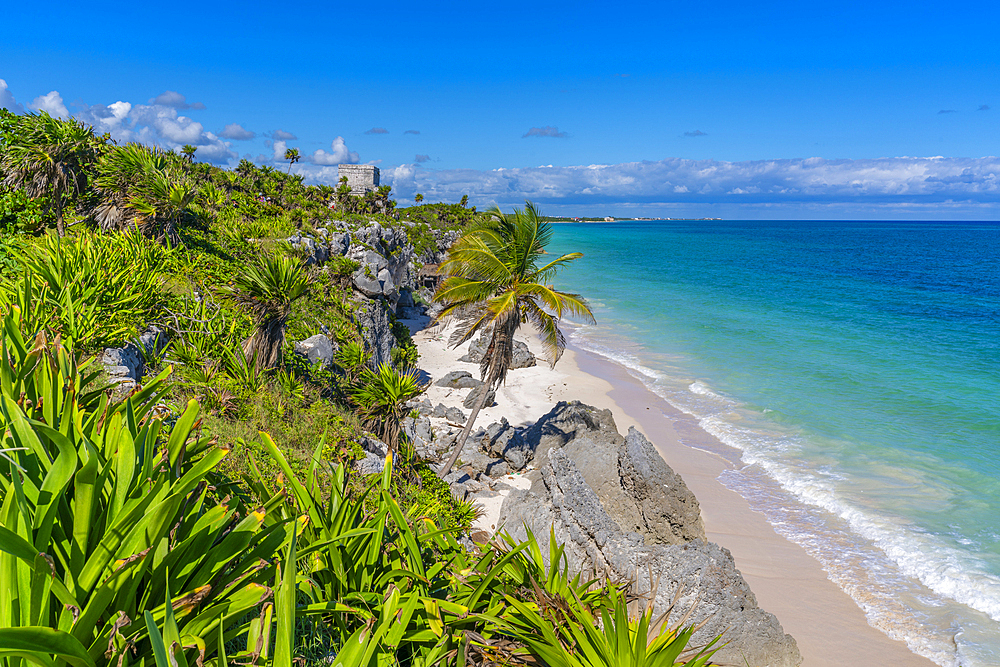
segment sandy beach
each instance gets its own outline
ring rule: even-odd
[[[642,431],[672,468],[681,475],[699,501],[708,539],[730,550],[740,571],[754,592],[761,607],[774,614],[798,643],[805,667],[844,666],[927,666],[935,664],[910,652],[902,641],[895,641],[868,624],[864,613],[848,595],[829,579],[818,562],[797,545],[777,534],[761,513],[754,512],[741,496],[725,487],[717,478],[726,470],[739,466],[738,452],[725,447],[616,364],[585,351],[569,347],[553,370],[542,359],[541,345],[531,336],[519,336],[539,358],[539,366],[509,371],[506,384],[497,393],[495,406],[483,409],[476,422],[481,428],[504,417],[513,425],[530,425],[560,401],[575,400],[612,411],[619,431],[624,434],[632,424]],[[478,364],[459,362],[468,345],[449,349],[447,332],[439,328],[422,328],[426,322],[410,321],[420,353],[419,367],[436,380],[451,370],[468,370],[478,377]],[[425,397],[435,404],[459,407],[469,390],[430,386]],[[477,527],[488,531],[494,527],[502,496],[490,503]],[[507,481],[512,486],[525,486],[516,475]]]

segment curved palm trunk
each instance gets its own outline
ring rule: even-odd
[[[449,459],[445,465],[438,473],[442,479],[448,475],[458,458],[471,432],[471,430],[480,411],[484,407],[490,392],[487,385],[483,384],[484,390],[476,406],[470,416],[464,429],[459,438]]]
[[[65,237],[65,230],[62,204],[61,199],[61,193],[57,193],[55,197],[56,199],[55,205],[56,207],[56,226],[58,237],[61,238]]]

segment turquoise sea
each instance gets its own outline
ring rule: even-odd
[[[586,255],[557,277],[558,287],[588,296],[599,324],[572,329],[571,343],[617,362],[672,405],[697,419],[704,429],[740,452],[744,466],[720,480],[746,497],[784,536],[803,545],[865,610],[870,623],[941,665],[1000,665],[1000,223],[741,221],[621,222],[555,225],[551,252],[581,251]]]

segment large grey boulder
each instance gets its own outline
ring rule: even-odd
[[[362,264],[362,270],[367,266],[368,270],[364,277],[379,280],[383,294],[395,305],[399,288],[415,288],[415,276],[412,264],[414,257],[413,248],[404,230],[384,227],[373,220],[368,226],[357,229],[354,233],[347,256]],[[355,284],[366,282],[358,279]],[[381,275],[383,269],[388,273]],[[370,284],[365,285],[370,288]]]
[[[512,470],[517,471],[523,469],[534,456],[534,452],[518,431],[503,417],[500,423],[494,423],[488,426],[482,438],[481,443],[483,450],[494,456],[503,458],[509,465]]]
[[[513,369],[532,367],[536,365],[536,358],[530,351],[525,343],[515,340],[513,347],[513,351],[512,362],[510,368]],[[468,353],[459,358],[459,361],[473,363],[480,363],[488,348],[489,344],[489,336],[485,333],[472,341],[470,345]]]
[[[454,423],[459,424],[464,423],[466,419],[465,415],[458,407],[447,407],[440,403],[433,409],[433,416],[439,418],[443,418]]]
[[[433,439],[433,434],[431,424],[429,418],[422,416],[417,419],[407,416],[401,422],[401,429],[404,435],[412,442],[416,444],[430,443]]]
[[[663,542],[684,542],[706,537],[697,499],[684,482],[667,464],[646,437],[632,425],[624,442],[619,444],[618,457],[620,478],[623,490],[628,497],[633,499],[646,527]]]
[[[591,489],[596,493],[608,515],[625,531],[642,534],[646,543],[675,544],[706,537],[697,500],[678,475],[674,473],[654,448],[638,431],[630,429],[629,440],[620,436],[610,410],[599,410],[576,401],[559,403],[538,421],[523,431],[522,436],[536,459],[544,461],[547,453],[553,449],[564,449]]]
[[[335,351],[333,342],[324,334],[318,334],[294,344],[295,353],[307,359],[310,365],[317,365],[321,368],[327,368],[332,365]]]
[[[473,411],[478,406],[484,392],[486,392],[486,399],[483,407],[489,407],[494,404],[496,392],[484,384],[480,384],[472,389],[469,394],[463,402],[464,407]]]
[[[528,475],[534,482],[529,490],[515,490],[505,499],[500,512],[500,524],[517,539],[525,539],[529,528],[538,540],[544,559],[549,554],[550,526],[557,541],[565,546],[565,554],[572,569],[620,580],[632,580],[635,593],[651,599],[654,617],[664,612],[676,598],[673,619],[678,620],[690,612],[687,622],[694,625],[703,624],[692,638],[693,645],[704,644],[721,635],[724,645],[713,659],[723,664],[749,664],[758,667],[795,667],[802,661],[794,639],[785,633],[775,617],[757,606],[756,598],[743,579],[728,551],[701,539],[672,545],[660,544],[646,545],[640,534],[622,530],[607,512],[564,448],[555,447],[546,452],[544,466]]]
[[[434,383],[437,386],[456,389],[463,388],[472,388],[483,384],[483,382],[475,378],[467,371],[462,371],[451,371]]]

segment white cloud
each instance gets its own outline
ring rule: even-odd
[[[339,136],[332,141],[331,150],[329,153],[322,149],[318,149],[305,159],[308,161],[317,165],[327,166],[345,163],[356,163],[360,160],[357,152],[351,151],[347,148],[343,137]],[[274,142],[276,146],[280,142]]]
[[[122,100],[109,105],[82,105],[74,117],[92,125],[98,133],[110,133],[111,137],[120,143],[133,141],[177,151],[185,144],[198,146],[197,159],[218,164],[225,164],[239,155],[230,149],[230,143],[222,140],[219,136],[205,130],[202,124],[179,114],[177,108],[160,104],[134,105]]]
[[[922,158],[902,157],[859,160],[831,160],[820,158],[732,162],[672,159],[605,165],[520,168],[485,171],[462,169],[434,171],[407,165],[382,170],[382,181],[393,186],[397,196],[405,197],[418,190],[431,200],[456,201],[465,193],[477,204],[520,204],[527,198],[540,203],[584,205],[597,203],[724,204],[754,205],[800,203],[841,203],[883,206],[894,204],[972,201],[1000,207],[1000,158]]]
[[[286,141],[279,140],[273,142],[273,153],[272,160],[277,161],[284,160],[284,155],[287,149],[287,145]]]
[[[14,113],[20,114],[24,112],[24,108],[21,104],[17,103],[13,95],[9,90],[6,81],[0,78],[0,108],[6,109]]]
[[[59,92],[53,90],[47,94],[35,98],[32,103],[27,106],[31,109],[38,111],[44,111],[55,117],[66,118],[70,115]]]
[[[232,124],[227,124],[220,134],[220,136],[227,139],[243,141],[254,139],[256,137],[256,133],[245,129],[239,123],[230,123]]]
[[[188,104],[185,96],[175,91],[171,91],[167,90],[156,97],[149,100],[149,105],[160,106],[164,106],[182,110],[186,110],[190,109],[197,110],[203,110],[206,108],[204,104],[200,102]]]
[[[299,139],[293,133],[278,129],[272,133],[271,138],[276,141],[291,141]]]

